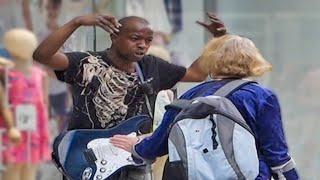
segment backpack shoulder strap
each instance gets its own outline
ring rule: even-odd
[[[192,100],[180,99],[175,99],[174,101],[164,107],[166,108],[164,109],[168,110],[170,108],[177,109],[175,110],[180,110],[185,108],[191,104],[192,102]]]
[[[141,69],[140,65],[137,63],[135,63],[135,69],[138,75],[140,82],[144,83],[143,82],[145,81],[144,76]]]
[[[235,79],[237,80],[233,80],[227,83],[216,91],[213,95],[219,96],[221,97],[225,97],[234,92],[242,87],[247,84],[253,83],[257,83],[254,81],[252,81],[240,79]],[[173,108],[179,110],[183,109],[188,106],[190,105],[193,100],[177,99],[170,104],[166,106],[165,105],[166,110],[169,108]]]
[[[227,83],[216,91],[213,95],[219,96],[221,97],[225,97],[229,95],[230,94],[231,94],[239,89],[244,86],[251,83],[258,83],[254,81],[252,81],[241,79],[235,79],[237,80],[233,80]]]

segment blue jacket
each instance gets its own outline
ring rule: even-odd
[[[275,94],[270,90],[255,83],[251,83],[242,87],[235,92],[226,97],[233,102],[254,133],[256,138],[256,143],[260,164],[260,172],[257,179],[270,179],[271,177],[278,178],[272,172],[270,168],[280,166],[285,164],[291,160],[291,158],[288,153],[288,149],[283,128],[279,103]],[[176,110],[168,109],[165,114],[162,122],[153,134],[153,135],[145,139],[135,146],[136,153],[142,157],[148,159],[153,159],[168,153],[168,144],[169,126],[170,124],[178,113]],[[192,99],[196,97],[211,95],[229,81],[227,80],[223,80],[221,81],[211,81],[203,83],[191,89],[181,96],[180,99]],[[298,179],[298,174],[294,168],[289,171],[285,172],[284,175],[287,179]]]

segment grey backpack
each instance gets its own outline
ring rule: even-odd
[[[198,97],[191,100],[178,100],[169,106],[181,109],[180,113],[176,116],[170,130],[168,143],[169,155],[169,160],[164,173],[164,179],[216,180],[245,179],[255,179],[259,172],[259,162],[255,142],[255,138],[250,128],[246,123],[242,116],[233,103],[228,99],[225,96],[246,84],[251,83],[250,81],[240,80],[233,80],[225,85],[212,95],[204,97]]]

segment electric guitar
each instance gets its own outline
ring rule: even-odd
[[[143,162],[138,162],[132,158],[131,153],[116,147],[109,143],[109,137],[118,134],[133,136],[139,134],[139,129],[146,125],[151,127],[151,118],[145,115],[133,117],[122,122],[118,125],[109,129],[82,129],[69,131],[64,134],[57,137],[54,142],[52,155],[57,167],[64,175],[73,180],[104,180],[122,168],[128,166],[137,166],[144,165]]]

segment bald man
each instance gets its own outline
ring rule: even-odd
[[[35,60],[56,70],[55,72],[58,79],[72,85],[73,103],[73,108],[68,127],[69,130],[76,129],[106,129],[116,126],[120,122],[136,115],[150,114],[150,108],[148,108],[142,87],[139,84],[139,79],[134,65],[138,62],[145,79],[150,79],[153,92],[149,95],[151,106],[153,106],[156,95],[159,91],[172,88],[179,81],[184,81],[189,82],[202,81],[207,77],[207,73],[200,71],[198,59],[187,69],[183,67],[168,63],[161,59],[150,55],[146,55],[147,51],[151,44],[153,37],[153,32],[148,21],[142,18],[133,16],[123,18],[118,21],[115,17],[102,15],[87,15],[77,17],[70,21],[54,32],[43,41],[36,50],[33,55]],[[98,26],[110,33],[111,43],[111,47],[103,51],[97,52],[80,52],[62,53],[58,51],[71,34],[81,26]],[[213,15],[208,14],[211,21],[210,23],[198,22],[203,26],[209,30],[214,36],[220,36],[226,33],[223,23]],[[133,177],[126,171],[126,175],[121,174],[121,178],[126,179]],[[143,179],[143,176],[137,176],[133,179]],[[148,133],[151,127],[145,129],[144,133]],[[117,175],[113,178],[120,179]],[[141,174],[145,174],[140,170]]]

